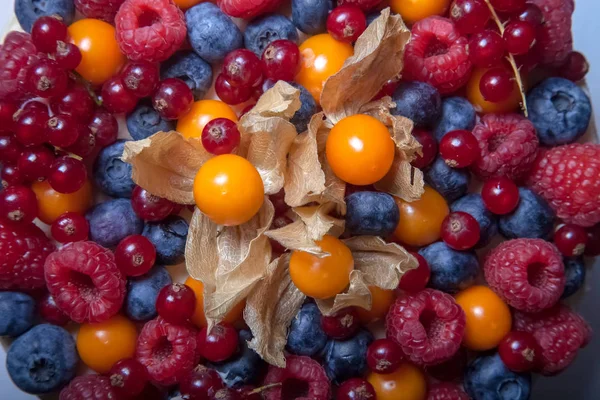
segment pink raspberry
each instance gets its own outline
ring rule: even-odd
[[[44,272],[44,263],[46,259],[55,249],[54,245],[39,228],[32,223],[28,224],[14,224],[0,220],[0,290],[21,289],[33,289],[45,287]]]
[[[553,375],[559,373],[570,365],[576,356],[578,349],[585,347],[591,338],[592,330],[585,320],[578,314],[574,312],[567,306],[560,304],[552,308],[539,313],[529,314],[518,311],[514,313],[513,322],[513,329],[528,332],[533,334],[542,351],[541,357],[541,373],[545,375]]]
[[[574,0],[531,0],[531,2],[537,5],[541,9],[545,19],[544,23],[538,32],[536,49],[538,48],[541,58],[542,64],[554,66],[559,66],[565,62],[569,54],[573,48],[573,40],[571,27],[572,23],[572,15],[575,7]]]
[[[59,400],[113,400],[117,398],[117,395],[114,391],[110,383],[110,379],[108,377],[99,375],[82,375],[74,378],[60,393]]]
[[[473,134],[478,140],[481,154],[479,160],[472,165],[473,172],[483,179],[505,176],[513,180],[521,179],[530,169],[537,154],[539,142],[533,125],[528,119],[516,114],[501,115],[497,114],[488,114],[482,117],[473,130]]]
[[[337,6],[348,4],[350,4],[358,6],[362,11],[367,12],[372,10],[382,3],[383,0],[338,0],[337,4],[339,5]]]
[[[427,400],[470,400],[470,397],[464,392],[460,386],[454,383],[447,383],[437,383],[430,386],[428,390]]]
[[[100,19],[110,23],[113,23],[116,14],[122,4],[126,0],[74,0],[74,3],[77,10],[86,17]]]
[[[471,75],[472,65],[468,55],[467,47],[468,41],[466,37],[461,36],[451,19],[434,16],[421,20],[414,24],[411,31],[412,37],[405,49],[403,79],[414,80],[426,82],[437,88],[441,94],[447,94],[455,91],[466,84]]]
[[[489,253],[484,265],[485,277],[490,287],[509,305],[519,310],[527,312],[537,312],[555,305],[563,293],[565,282],[564,266],[561,255],[553,245],[541,239],[515,239],[502,243]]]
[[[592,226],[600,222],[600,172],[600,144],[584,143],[586,144],[571,144],[552,148],[541,153],[535,161],[528,178],[528,184],[535,192],[546,200],[563,221],[586,227]]]
[[[186,38],[187,30],[183,12],[170,0],[126,0],[120,8],[115,18],[116,35],[121,51],[131,60],[143,60],[153,62],[158,62],[166,60],[180,48]]]
[[[126,278],[115,263],[113,252],[93,242],[74,242],[66,245],[59,250],[51,254],[46,260],[44,268],[47,286],[58,307],[74,321],[79,323],[104,321],[118,313],[123,303],[126,292]]]
[[[191,371],[197,362],[196,353],[197,342],[195,329],[187,326],[170,324],[158,316],[145,324],[138,338],[136,350],[136,359],[146,367],[152,380],[161,385],[167,386],[175,384],[180,377]]]
[[[288,356],[286,359],[286,367],[282,368],[270,366],[264,381],[264,385],[268,385],[278,383],[284,384],[286,380],[294,380],[303,382],[309,387],[305,397],[293,397],[297,400],[328,400],[330,397],[330,384],[325,371],[319,363],[309,357],[303,356]],[[264,392],[265,400],[285,400],[282,386],[278,386]]]
[[[31,40],[30,34],[13,31],[8,33],[3,43],[0,47],[0,99],[21,100],[29,97],[26,82],[26,76],[29,66],[41,58]]]
[[[248,19],[248,20],[269,12],[275,11],[283,2],[283,0],[217,0],[217,3],[223,12],[233,17]]]
[[[403,293],[390,308],[386,321],[386,335],[400,345],[406,356],[415,363],[421,365],[435,365],[450,359],[459,349],[464,335],[466,321],[464,312],[451,295],[432,289],[425,289],[415,294]]]

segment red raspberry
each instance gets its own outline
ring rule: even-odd
[[[120,8],[115,18],[116,35],[121,51],[131,60],[143,60],[151,62],[158,62],[166,60],[180,48],[186,38],[187,30],[183,12],[170,0],[126,0]]]
[[[113,252],[93,242],[86,241],[70,243],[48,256],[44,267],[47,286],[58,307],[74,321],[79,323],[88,322],[99,322],[107,320],[119,311],[123,303],[126,291],[126,278],[115,264]]]
[[[295,380],[303,382],[308,386],[308,391],[304,397],[298,397],[284,396],[285,389],[281,386],[277,386],[264,392],[265,400],[284,400],[288,398],[294,398],[297,400],[328,400],[330,397],[330,384],[325,371],[319,363],[309,357],[303,356],[288,356],[286,359],[286,368],[281,368],[271,365],[265,378],[264,385],[279,383],[285,384],[286,380]]]
[[[485,277],[490,287],[509,305],[519,310],[527,312],[537,312],[555,305],[562,295],[565,283],[564,266],[561,255],[553,245],[541,239],[515,239],[502,243],[490,252],[484,264]]]
[[[117,398],[117,394],[113,390],[108,377],[99,375],[82,375],[74,378],[60,393],[59,400],[113,400]]]
[[[145,324],[138,338],[136,350],[136,359],[147,368],[150,378],[158,384],[166,386],[175,384],[180,377],[191,371],[197,362],[196,353],[197,342],[195,329],[187,326],[171,324],[158,317]]]
[[[578,314],[574,312],[567,306],[560,304],[552,308],[539,313],[531,314],[515,311],[513,319],[513,329],[528,332],[533,334],[542,351],[541,358],[541,373],[545,375],[553,375],[567,368],[575,358],[579,348],[585,347],[591,338],[592,330],[585,320]]]
[[[122,4],[126,0],[74,0],[74,3],[77,10],[86,17],[100,19],[110,23],[113,23],[116,14]]]
[[[29,97],[26,82],[26,78],[28,67],[41,58],[41,54],[38,54],[29,34],[15,31],[11,31],[7,35],[3,43],[0,47],[0,99],[9,99],[13,101],[21,100]]]
[[[541,153],[534,163],[528,178],[528,184],[534,191],[545,199],[555,211],[558,217],[566,222],[586,227],[592,226],[600,222],[600,172],[600,144],[585,143],[587,144],[572,144],[556,147]]]
[[[500,177],[505,176],[512,180],[517,180],[525,175],[530,169],[536,157],[539,143],[533,124],[528,119],[516,114],[497,115],[493,113],[483,116],[473,130],[473,134],[478,140],[481,154],[479,160],[472,165],[472,170],[482,178]]]
[[[412,36],[405,49],[403,77],[408,80],[414,80],[426,82],[437,88],[441,94],[447,94],[455,91],[467,83],[471,74],[472,66],[467,49],[468,39],[461,35],[451,20],[443,17],[433,16],[419,21],[413,25],[411,32]]]
[[[406,356],[415,363],[421,365],[433,365],[441,363],[449,359],[459,350],[464,333],[466,321],[464,312],[451,295],[432,289],[425,289],[415,294],[403,293],[390,308],[386,321],[386,327],[387,337],[392,339],[401,346]]]
[[[544,18],[544,22],[538,31],[536,48],[537,47],[541,56],[541,62],[548,65],[559,66],[565,62],[569,54],[573,48],[573,40],[571,27],[572,23],[572,15],[575,7],[574,0],[531,0],[531,2],[537,5],[542,11]]]
[[[35,224],[11,223],[0,220],[0,290],[19,289],[32,289],[45,287],[44,272],[44,263],[49,254],[55,250],[55,246]]]
[[[217,3],[223,12],[233,17],[248,19],[248,20],[269,12],[275,11],[283,2],[283,0],[218,0]]]
[[[349,4],[358,6],[362,11],[367,12],[372,10],[382,3],[383,0],[338,0],[338,6],[343,5]]]
[[[428,392],[427,400],[470,400],[470,397],[464,392],[460,386],[454,383],[438,383],[430,386]]]

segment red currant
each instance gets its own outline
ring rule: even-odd
[[[14,120],[14,115],[19,109],[18,105],[14,103],[7,100],[0,100],[0,133],[13,132]]]
[[[9,186],[22,184],[25,181],[19,170],[17,166],[9,164],[2,165],[2,168],[0,174],[2,187],[6,188]]]
[[[38,211],[38,207],[36,195],[31,189],[25,186],[18,185],[16,186],[11,186],[0,192],[0,218],[8,221],[28,223],[32,222],[37,217]]]
[[[596,225],[592,227],[587,229],[587,240],[584,255],[594,257],[600,255],[600,224],[596,224]]]
[[[55,158],[53,152],[43,146],[39,146],[37,147],[31,147],[24,150],[21,154],[18,160],[17,165],[23,176],[27,181],[42,180],[46,178],[50,171],[50,167]]]
[[[122,398],[127,398],[139,395],[144,389],[149,380],[147,369],[135,359],[130,358],[128,359],[122,359],[113,365],[108,374],[110,378],[111,385]]]
[[[50,104],[51,108],[55,114],[67,114],[72,116],[82,122],[87,124],[93,113],[95,106],[94,101],[88,92],[86,88],[79,84],[72,84],[68,91],[62,97],[52,100]]]
[[[65,70],[60,67],[54,60],[46,59],[41,59],[28,68],[26,78],[30,92],[39,97],[48,98],[54,97],[62,95],[66,92],[68,84],[68,76]]]
[[[132,111],[136,106],[138,99],[133,92],[126,87],[123,80],[116,75],[105,82],[102,87],[101,93],[103,104],[106,108],[108,110],[113,113],[126,113]]]
[[[218,97],[224,102],[231,105],[236,105],[244,102],[250,99],[252,92],[251,88],[245,87],[235,87],[227,80],[223,74],[219,74],[215,82],[215,90]]]
[[[156,308],[159,315],[168,322],[175,324],[184,324],[194,313],[196,304],[196,300],[194,292],[191,288],[183,284],[176,283],[163,287],[160,291],[156,301]]]
[[[48,177],[48,181],[53,189],[58,192],[67,194],[77,192],[83,185],[87,178],[87,168],[81,160],[68,156],[64,156],[55,159],[50,168]]]
[[[388,96],[392,96],[394,92],[397,88],[399,86],[400,82],[396,77],[385,82],[383,86],[377,94],[373,99],[374,100],[378,100],[384,97]]]
[[[240,144],[240,133],[235,122],[225,118],[216,118],[207,123],[203,130],[201,138],[202,144],[209,153],[216,155],[229,154]]]
[[[512,93],[514,86],[513,82],[514,78],[513,74],[504,67],[497,67],[491,69],[484,73],[479,84],[479,89],[484,99],[487,101],[495,103],[505,101]]]
[[[469,41],[469,56],[472,63],[477,67],[486,68],[499,64],[504,57],[506,51],[504,42],[501,36],[497,32],[490,30],[484,30],[472,36]]]
[[[39,111],[43,111],[47,113],[48,115],[48,106],[44,103],[40,101],[36,100],[30,100],[22,104],[21,110],[24,111],[34,110]],[[20,114],[20,113],[16,115],[17,118]],[[13,116],[14,120],[15,116]]]
[[[517,185],[511,180],[505,177],[491,178],[483,184],[481,195],[486,208],[493,213],[499,215],[507,214],[513,211],[518,205],[520,197]]]
[[[422,155],[417,155],[417,157],[412,161],[411,165],[416,168],[423,169],[430,165],[436,157],[438,149],[437,143],[432,134],[424,130],[420,129],[415,129],[412,134],[417,141],[421,144],[422,148]]]
[[[584,254],[587,242],[587,233],[583,227],[571,224],[565,224],[558,229],[554,234],[553,240],[555,245],[562,254],[567,257],[579,256]]]
[[[178,119],[189,112],[194,101],[193,94],[191,90],[184,81],[176,78],[168,78],[161,82],[153,95],[152,100],[154,109],[164,118],[170,120]]]
[[[480,227],[476,219],[468,213],[462,212],[452,212],[443,220],[441,228],[441,236],[443,241],[451,248],[461,251],[470,249],[479,241],[480,235]]]
[[[400,290],[412,293],[415,293],[420,291],[426,287],[429,281],[431,272],[427,262],[419,253],[410,252],[411,255],[416,258],[418,264],[417,268],[407,271],[401,278],[398,287]]]
[[[79,137],[81,128],[80,122],[71,116],[66,114],[59,114],[55,115],[47,121],[45,129],[45,135],[44,135],[49,143],[57,147],[65,148],[74,144]]]
[[[187,375],[183,377],[180,382],[180,391],[183,396],[187,396],[191,399],[208,399],[212,396],[219,390],[224,388],[224,385],[218,373],[214,370],[206,368],[203,365],[199,365]]]
[[[365,15],[358,6],[351,4],[341,5],[332,10],[327,19],[327,29],[330,35],[336,40],[349,43],[356,41],[360,35],[364,32],[367,26]]]
[[[80,50],[75,44],[58,41],[53,54],[55,60],[58,65],[65,70],[74,70],[78,67],[82,60],[82,55]]]
[[[587,74],[589,70],[589,64],[587,60],[584,55],[579,52],[573,51],[568,56],[565,63],[558,69],[559,75],[564,78],[568,79],[574,82],[577,82],[583,79]]]
[[[276,81],[280,80],[289,81],[293,81],[300,70],[300,63],[301,59],[299,47],[293,41],[287,40],[277,40],[270,43],[265,49],[262,55],[262,68],[267,78]]]
[[[49,323],[60,326],[64,326],[71,320],[62,310],[58,308],[51,294],[47,293],[37,302],[37,309],[42,319]]]
[[[506,50],[513,55],[523,55],[529,52],[535,43],[536,39],[536,28],[531,23],[520,21],[512,21],[507,25],[503,34]]]
[[[375,341],[368,347],[367,354],[367,364],[372,371],[383,374],[393,373],[400,365],[403,357],[401,348],[396,343],[390,339],[385,338],[383,339],[379,339]]]
[[[450,8],[450,17],[454,22],[459,31],[464,35],[477,33],[484,29],[490,18],[490,11],[484,0],[454,0]]]
[[[334,339],[340,340],[349,338],[357,331],[360,325],[360,322],[357,311],[352,306],[339,311],[335,314],[330,316],[321,316],[321,322],[322,328],[326,335]]]
[[[232,86],[241,87],[255,87],[262,79],[262,72],[260,59],[251,51],[246,49],[238,49],[229,53],[224,60],[222,68],[222,74]]]
[[[285,201],[285,193],[284,189],[282,189],[275,194],[270,195],[269,198],[273,205],[275,209],[275,216],[282,216],[286,214],[290,209],[290,208]]]
[[[531,333],[522,331],[511,331],[500,343],[498,347],[498,352],[503,362],[508,369],[517,372],[525,372],[533,370],[537,367],[540,354],[540,349],[534,337]]]
[[[85,217],[75,212],[66,212],[54,221],[51,226],[51,235],[57,242],[65,244],[73,242],[84,241],[88,239],[89,231],[89,223]]]
[[[18,141],[25,146],[38,146],[46,142],[45,129],[48,118],[48,111],[39,109],[31,109],[27,110],[24,110],[18,113],[18,118],[16,122],[15,136]]]
[[[284,215],[278,215],[280,216],[275,216],[271,225],[270,229],[273,230],[279,229],[292,223],[293,221],[288,217]],[[278,255],[283,254],[286,250],[286,248],[278,242],[272,239],[270,239],[271,246],[273,254]]]
[[[156,196],[138,186],[133,189],[131,200],[133,209],[139,217],[147,221],[159,221],[164,219],[170,215],[175,205],[176,204],[167,199]]]
[[[198,345],[202,357],[212,362],[220,362],[229,359],[236,351],[238,347],[238,334],[234,327],[228,323],[223,322],[214,326],[209,333],[208,327],[204,327],[198,334]]]
[[[525,8],[526,4],[526,0],[490,0],[490,2],[495,9],[502,12],[509,13],[515,13],[521,11]]]
[[[536,28],[540,27],[544,22],[544,16],[542,10],[536,5],[531,3],[527,3],[526,6],[520,14],[516,18],[520,21],[527,22]]]
[[[107,146],[115,142],[118,136],[118,123],[114,116],[104,108],[96,109],[88,126],[89,130],[95,135],[97,145],[101,147]]]
[[[0,162],[13,164],[16,163],[23,149],[22,145],[20,144],[14,136],[0,135]]]
[[[35,21],[31,30],[31,38],[38,51],[46,53],[51,53],[55,50],[57,41],[65,41],[67,38],[67,27],[59,17],[53,16],[42,16]]]
[[[96,143],[95,135],[91,132],[89,128],[82,126],[80,134],[76,142],[64,150],[77,155],[81,157],[86,157],[91,154],[95,147]]]
[[[471,132],[464,130],[457,130],[448,133],[440,140],[439,151],[441,156],[450,167],[457,168],[461,168],[469,166],[479,158],[480,154],[478,141]]]
[[[341,384],[337,391],[336,400],[374,400],[376,397],[376,393],[373,387],[369,382],[362,378],[352,378],[347,380]]]
[[[156,259],[156,248],[149,239],[141,235],[130,235],[120,241],[116,248],[114,253],[115,257],[115,261],[117,265],[126,276],[139,276],[144,274],[150,270],[154,264]]]
[[[245,107],[244,108],[240,113],[239,118],[242,119],[240,118],[249,112],[249,111],[253,109],[256,104],[250,104]],[[259,96],[259,98],[261,94],[262,96],[262,90],[261,93]]]
[[[468,355],[466,350],[461,347],[455,355],[449,360],[437,365],[426,367],[428,373],[437,380],[444,381],[453,381],[460,380],[462,377],[466,368],[468,360]]]
[[[127,64],[121,73],[121,78],[124,83],[126,89],[139,98],[150,96],[156,88],[160,79],[158,65],[144,61],[138,61]]]

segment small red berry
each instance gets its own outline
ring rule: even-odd
[[[42,319],[49,323],[60,326],[66,325],[70,320],[70,319],[63,311],[59,309],[50,293],[46,293],[37,303],[37,309]]]
[[[203,130],[201,138],[203,147],[210,153],[216,155],[229,154],[240,144],[240,133],[237,127],[236,123],[226,118],[216,118],[207,123]]]
[[[198,334],[198,343],[200,354],[206,359],[212,362],[220,362],[229,359],[236,351],[238,347],[238,334],[234,327],[230,324],[223,322],[214,326],[209,333],[208,327],[204,327]]]
[[[154,264],[156,259],[156,248],[147,238],[141,235],[130,235],[120,241],[115,250],[115,261],[117,265],[126,276],[139,276],[144,274],[150,270]]]
[[[8,221],[28,223],[32,222],[37,217],[38,209],[37,199],[35,193],[28,187],[18,185],[20,186],[11,186],[5,189],[0,192],[0,218],[4,219]]]
[[[78,140],[72,145],[65,149],[68,152],[73,153],[81,157],[86,157],[91,154],[94,149],[96,145],[96,140],[95,135],[91,132],[89,128],[83,126],[79,136]]]
[[[414,293],[418,292],[426,287],[429,280],[431,272],[427,262],[420,254],[414,252],[410,252],[411,255],[416,258],[418,265],[416,269],[409,270],[401,277],[398,288],[403,291]]]
[[[15,136],[0,135],[0,162],[13,164],[17,162],[22,151],[23,151],[23,147],[16,138]]]
[[[164,219],[170,215],[175,205],[176,204],[167,199],[155,196],[146,190],[138,186],[133,189],[131,200],[133,209],[139,217],[147,221],[159,221]]]
[[[562,254],[567,257],[579,256],[584,254],[588,238],[585,229],[579,226],[571,224],[566,224],[562,226],[555,232],[553,240],[555,245]]]
[[[17,104],[8,100],[0,100],[0,133],[13,132],[14,119],[14,115],[18,110],[19,108]]]
[[[527,3],[526,6],[516,18],[520,21],[531,23],[535,28],[539,28],[544,22],[544,16],[542,10],[536,5],[532,3]]]
[[[163,287],[160,291],[156,301],[156,308],[159,315],[166,321],[175,324],[184,324],[193,314],[195,310],[196,302],[195,294],[191,288],[183,284],[178,284],[174,284]]]
[[[441,228],[441,236],[444,242],[450,247],[456,250],[467,250],[476,245],[480,237],[480,227],[476,219],[468,213],[462,212],[452,212],[443,220]]]
[[[373,101],[376,100],[380,99],[386,96],[392,96],[394,92],[400,84],[400,80],[396,79],[398,78],[394,78],[385,82],[385,83],[382,87],[378,93],[373,99]]]
[[[219,390],[224,388],[224,385],[219,375],[215,370],[209,369],[201,365],[199,365],[188,374],[181,378],[180,385],[180,391],[183,396],[187,396],[191,399],[210,399],[210,396],[214,396]]]
[[[50,167],[55,158],[53,152],[43,146],[39,146],[37,147],[31,147],[24,150],[21,154],[18,160],[17,165],[23,176],[27,181],[41,180],[47,177],[50,171]]]
[[[53,189],[58,192],[67,194],[76,192],[81,188],[86,181],[87,177],[87,171],[86,167],[81,160],[66,156],[55,159],[50,168],[48,180]]]
[[[487,101],[496,103],[504,101],[509,98],[514,88],[514,76],[507,68],[501,67],[497,67],[489,70],[484,73],[479,83],[479,89],[484,99]]]
[[[446,134],[440,141],[439,150],[441,157],[445,160],[446,164],[453,168],[461,168],[469,166],[478,159],[480,155],[478,142],[474,135],[470,132],[465,130],[456,130]]]
[[[79,214],[72,212],[67,212],[62,215],[51,224],[51,231],[52,237],[58,242],[64,244],[72,242],[83,241],[88,240],[89,230],[89,223],[85,217]]]
[[[580,81],[586,76],[589,71],[590,66],[587,60],[584,55],[579,52],[574,51],[569,54],[565,62],[558,70],[559,75],[564,78],[568,79],[574,82]]]
[[[68,114],[82,122],[88,123],[94,111],[95,105],[94,101],[84,86],[80,84],[73,84],[69,89],[62,97],[53,99],[50,104],[52,111],[56,114]]]
[[[50,118],[46,123],[44,135],[49,143],[57,147],[65,148],[74,144],[79,137],[81,129],[80,122],[71,116],[66,114],[57,114]]]
[[[138,99],[133,92],[126,87],[123,80],[118,76],[111,78],[104,83],[102,87],[101,94],[104,107],[113,113],[126,113],[132,111],[136,106]]]
[[[176,78],[169,78],[162,81],[154,93],[152,99],[154,109],[164,118],[170,120],[174,120],[178,119],[189,112],[194,101],[193,94],[191,90],[184,81]]]
[[[88,126],[89,130],[95,135],[97,145],[101,147],[107,146],[115,142],[118,136],[118,123],[114,116],[104,108],[97,108],[95,111]]]
[[[60,17],[54,16],[42,16],[35,21],[31,30],[31,38],[38,51],[45,53],[51,53],[55,50],[57,41],[65,41],[67,38],[67,27]]]
[[[517,185],[511,180],[505,177],[500,177],[498,178],[491,178],[484,183],[482,188],[481,195],[486,208],[493,213],[499,215],[507,214],[513,211],[519,203],[520,196]]]
[[[600,255],[600,223],[594,226],[587,229],[587,241],[585,250],[584,255],[593,257]]]
[[[262,55],[262,68],[266,77],[274,81],[282,80],[287,81],[293,81],[300,70],[300,65],[301,57],[299,48],[295,42],[288,40],[277,40],[270,43],[265,49]]]
[[[509,13],[513,13],[518,12],[524,9],[526,5],[526,0],[490,0],[490,2],[495,9],[501,12]]]
[[[18,185],[26,182],[17,166],[9,164],[4,164],[0,172],[1,183],[4,188],[14,185]]]
[[[235,105],[240,104],[250,99],[252,92],[251,88],[247,87],[235,87],[227,80],[223,74],[219,74],[215,82],[215,91],[218,97],[224,102],[230,105]]]
[[[23,146],[38,146],[46,142],[47,139],[45,133],[46,123],[49,117],[47,109],[35,109],[24,110],[18,113],[18,118],[15,124],[15,137]]]
[[[59,67],[65,70],[74,70],[78,67],[82,60],[82,55],[80,50],[75,44],[71,43],[67,43],[63,41],[58,41],[55,49],[53,53],[54,59]]]
[[[470,60],[476,66],[482,68],[488,68],[499,64],[504,57],[505,53],[505,45],[503,39],[497,32],[490,30],[485,30],[474,35],[470,38],[468,47]]]
[[[126,65],[121,73],[121,78],[124,84],[125,88],[139,98],[150,96],[156,88],[160,79],[158,66],[157,64],[143,61],[135,61]]]
[[[520,21],[512,21],[507,25],[503,34],[503,38],[508,52],[514,55],[523,55],[528,53],[535,43],[536,39],[536,27],[528,22]]]
[[[484,0],[454,0],[450,8],[450,17],[455,23],[459,31],[464,35],[477,33],[484,29],[491,16],[488,6],[485,4]]]
[[[421,144],[422,148],[422,155],[417,155],[415,159],[411,163],[412,166],[416,168],[423,169],[430,165],[436,157],[438,149],[437,143],[432,134],[431,133],[421,129],[416,129],[411,133],[417,141]]]
[[[375,341],[368,347],[367,354],[367,364],[372,371],[382,374],[386,374],[394,372],[401,364],[403,357],[401,348],[391,339],[383,338],[385,339],[379,339]]]
[[[222,73],[227,80],[233,85],[237,87],[255,87],[262,79],[262,72],[261,61],[252,51],[245,49],[239,49],[231,52],[225,57],[222,68]]]
[[[330,316],[321,316],[321,326],[326,335],[337,340],[341,340],[349,338],[357,331],[360,326],[360,322],[357,311],[354,307],[349,307],[339,311],[335,314]]]
[[[68,76],[65,70],[60,67],[54,60],[46,59],[41,59],[29,67],[26,78],[30,92],[40,97],[49,98],[62,95],[67,91],[68,81]]]
[[[333,9],[333,10],[329,15],[326,23],[329,34],[336,40],[349,43],[356,41],[360,35],[364,32],[367,26],[365,15],[360,8],[354,5],[342,5]]]
[[[538,366],[541,350],[538,345],[535,338],[532,333],[521,331],[511,331],[500,343],[498,347],[498,352],[503,362],[507,368],[515,372],[526,372],[534,370]]]
[[[275,216],[284,216],[290,209],[290,208],[285,201],[285,193],[284,189],[282,189],[276,193],[269,196],[269,198],[273,205],[275,209]]]
[[[366,380],[362,378],[351,378],[341,384],[337,391],[336,400],[372,400],[376,399],[376,393],[372,385]]]
[[[131,358],[129,359],[123,359],[114,364],[108,374],[112,386],[117,394],[124,398],[128,398],[132,396],[138,396],[144,389],[149,380],[148,372],[145,367],[136,360]]]

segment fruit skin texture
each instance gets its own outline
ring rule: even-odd
[[[113,23],[117,12],[125,0],[74,0],[75,9],[87,18],[93,18],[100,19],[109,23]]]
[[[30,32],[34,23],[38,18],[43,16],[58,15],[61,17],[65,24],[70,24],[72,22],[75,15],[75,8],[72,1],[68,0],[58,0],[50,2],[37,2],[29,0],[16,0],[15,2],[14,11],[18,21],[25,32]]]
[[[0,336],[8,336],[15,337],[20,335],[29,329],[34,323],[36,303],[32,297],[24,293],[14,292],[0,292]]]
[[[362,324],[365,325],[373,321],[384,319],[391,305],[395,299],[395,295],[393,290],[386,290],[370,284],[369,289],[371,293],[371,309],[367,310],[360,307],[356,307],[356,311],[359,319]]]
[[[193,104],[191,110],[184,116],[178,120],[176,130],[182,134],[186,138],[200,138],[204,127],[212,120],[218,118],[226,118],[236,122],[238,121],[237,115],[231,107],[223,102],[216,100],[199,100]],[[210,3],[201,3],[205,5]]]
[[[218,4],[221,9],[230,16],[249,20],[262,14],[276,10],[282,2],[282,0],[256,0],[252,1],[238,0],[218,0]]]
[[[566,60],[573,47],[573,39],[571,31],[572,17],[575,5],[574,0],[532,0],[531,2],[541,8],[544,19],[544,23],[539,30],[537,37],[538,46],[541,50],[541,60],[543,64],[553,66],[559,66]]]
[[[90,239],[105,247],[114,247],[123,239],[128,236],[133,235],[140,234],[144,226],[144,222],[134,213],[131,203],[128,199],[112,199],[97,205],[85,215],[90,225]],[[115,221],[119,221],[118,225]]]
[[[286,348],[290,353],[298,355],[311,357],[317,355],[323,348],[327,342],[328,338],[321,326],[321,313],[315,303],[305,303],[291,322],[288,332]]]
[[[153,223],[149,222],[145,224],[142,235],[149,239],[154,245],[156,249],[156,262],[163,265],[173,265],[181,263],[184,258],[185,243],[186,243],[189,226],[185,219],[178,216],[171,215],[162,221]]]
[[[16,339],[8,349],[7,354],[6,368],[14,384],[23,391],[32,394],[40,394],[47,393],[57,390],[68,383],[75,375],[79,359],[77,354],[73,337],[65,329],[49,324],[42,324],[36,326]],[[37,365],[37,368],[32,368],[32,365]]]
[[[586,267],[582,257],[564,257],[563,261],[565,268],[565,288],[560,298],[563,299],[568,298],[582,288],[585,280],[586,272]]]
[[[360,8],[365,12],[367,12],[375,8],[381,3],[382,3],[382,0],[338,0],[338,5],[342,5],[351,4],[356,5]]]
[[[141,101],[131,113],[127,115],[126,122],[127,128],[129,132],[134,140],[142,140],[160,131],[167,132],[175,130],[176,122],[163,119],[153,107],[144,101]]]
[[[373,340],[373,335],[367,329],[361,329],[351,338],[344,340],[329,340],[322,352],[323,362],[324,368],[329,379],[335,384],[339,384],[352,377],[359,376],[363,374],[367,369],[367,362],[366,358],[368,347]]]
[[[131,319],[135,321],[147,321],[157,316],[156,301],[159,293],[162,288],[172,283],[172,279],[167,271],[163,266],[157,265],[144,275],[128,279],[127,290],[124,307],[125,314]]]
[[[376,340],[369,346],[367,353],[367,364],[372,371],[379,373],[390,373],[395,371],[401,364],[403,356],[402,352],[399,346],[392,340],[385,338]]]
[[[346,221],[346,229],[352,235],[377,235],[385,237],[394,232],[400,218],[398,206],[391,195],[385,193],[365,191],[354,193],[346,197],[347,212],[345,217]]]
[[[426,400],[427,384],[425,374],[417,367],[409,363],[403,363],[397,370],[390,374],[379,374],[372,372],[367,377],[367,381],[372,384],[375,390],[377,400]]]
[[[553,233],[553,228],[555,220],[555,214],[546,201],[529,189],[523,187],[518,189],[520,199],[518,205],[514,211],[508,214],[500,216],[498,220],[500,233],[505,237],[510,239],[523,238],[537,238],[549,240]]]
[[[486,208],[484,203],[480,194],[476,193],[468,193],[468,194],[455,201],[451,206],[451,211],[454,212],[460,211],[468,213],[476,219],[480,227],[480,239],[476,247],[477,248],[485,247],[498,232],[498,228],[497,217]]]
[[[78,376],[70,382],[68,386],[61,390],[59,400],[85,400],[89,399],[98,400],[110,400],[116,398],[117,394],[111,385],[111,382],[109,377],[98,375],[81,375],[83,376]]]
[[[462,387],[457,384],[452,383],[442,382],[430,386],[428,390],[427,400],[470,400],[470,397],[463,391]]]
[[[539,357],[540,349],[534,337],[531,333],[520,331],[511,331],[500,343],[498,347],[498,352],[503,362],[511,371],[518,372],[525,372],[533,370],[537,367]]]
[[[469,101],[462,97],[448,97],[442,100],[441,113],[439,118],[433,127],[433,134],[437,141],[439,142],[446,133],[456,130],[466,130],[471,131],[475,125],[476,119],[476,115],[475,110]]]
[[[132,165],[121,160],[126,142],[125,140],[119,140],[114,143],[104,148],[99,154],[94,167],[94,179],[97,186],[106,194],[113,197],[126,198],[130,198],[135,185],[131,177],[132,173]]]
[[[255,19],[248,24],[244,32],[244,43],[245,47],[256,54],[260,58],[269,44],[276,40],[280,40],[284,39],[297,43],[299,39],[296,28],[288,18],[279,14],[271,14]]]
[[[437,157],[430,167],[425,172],[424,178],[429,185],[438,192],[449,202],[451,202],[461,197],[467,193],[471,179],[471,175],[467,169],[453,168],[447,165],[442,157]]]
[[[443,242],[436,242],[418,251],[426,259],[431,271],[431,276],[429,282],[430,287],[449,293],[454,293],[472,285],[479,273],[479,264],[476,256],[473,252],[467,251],[464,252],[453,250]]]
[[[466,98],[472,103],[475,110],[479,113],[485,114],[492,113],[499,114],[517,112],[521,99],[519,88],[515,81],[513,81],[513,88],[511,93],[507,99],[500,102],[494,103],[486,100],[481,92],[480,87],[481,82],[484,76],[490,69],[488,68],[475,68],[472,73],[466,87]]]
[[[421,20],[434,15],[444,15],[448,9],[450,4],[450,0],[393,0],[389,3],[393,12],[401,15],[405,23],[409,24],[413,24]]]
[[[288,380],[299,380],[308,384],[308,392],[306,396],[297,398],[297,400],[329,400],[331,391],[330,384],[324,369],[318,362],[308,357],[302,356],[287,356],[285,369],[277,367],[271,365],[263,383],[266,385],[282,382],[283,383]],[[282,386],[278,386],[263,393],[265,400],[283,400],[283,390]]]
[[[487,257],[484,266],[485,278],[492,289],[511,306],[519,310],[527,312],[538,312],[556,304],[563,292],[565,283],[564,268],[561,255],[551,243],[538,239],[516,239],[501,243]]]
[[[183,80],[192,91],[195,100],[201,99],[210,90],[213,79],[212,67],[208,63],[193,51],[181,51],[172,56],[165,62],[161,64],[161,79],[172,78],[177,78]]]
[[[511,371],[506,367],[497,353],[496,354],[480,356],[469,363],[465,374],[464,383],[465,390],[470,397],[474,399],[500,399],[523,400],[529,399],[531,388],[531,375],[527,373],[523,374],[518,374]]]
[[[326,32],[326,24],[328,15],[333,7],[332,0],[292,0],[291,4],[292,10],[292,21],[299,30],[310,35],[314,35]]]
[[[264,362],[256,352],[248,347],[248,343],[253,337],[250,331],[245,329],[238,332],[238,351],[234,356],[223,362],[215,364],[208,364],[209,367],[217,371],[225,384],[229,387],[237,387],[254,383],[262,370]]]
[[[376,395],[375,391],[371,384],[362,378],[351,378],[340,385],[337,392],[336,400],[363,400],[374,399]]]
[[[28,97],[26,75],[29,68],[28,67],[35,63],[40,57],[29,35],[21,32],[11,31],[6,37],[0,50],[0,88],[0,99],[15,100],[20,100]]]
[[[429,127],[436,123],[439,119],[441,115],[441,98],[438,90],[429,84],[422,82],[415,81],[413,82],[402,82],[393,93],[392,98],[396,106],[389,111],[394,115],[400,115],[411,119],[417,126],[424,127]]]

